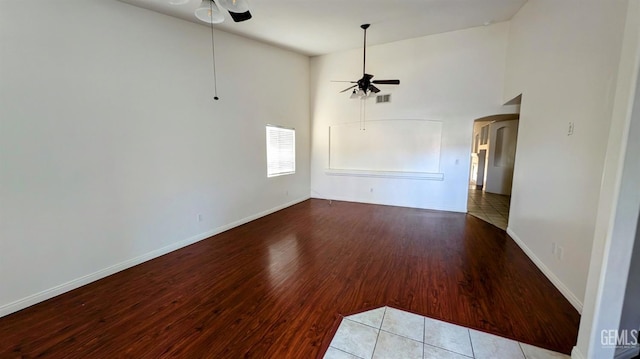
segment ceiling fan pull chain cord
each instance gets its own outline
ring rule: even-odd
[[[215,51],[214,30],[213,22],[211,22],[210,25],[211,32],[212,54],[213,79],[214,89],[214,100],[218,100],[219,99],[217,91],[217,83],[216,68]],[[210,3],[210,7],[212,14],[213,12],[213,1],[211,1]]]
[[[363,131],[366,131],[366,98],[363,98],[362,103],[363,111],[363,123],[362,128],[363,126]]]
[[[363,126],[362,125],[362,102],[360,98],[359,99],[359,130],[363,131],[362,130]]]

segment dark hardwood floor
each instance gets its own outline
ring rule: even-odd
[[[386,305],[507,337],[568,354],[576,341],[579,319],[577,312],[503,231],[474,217],[464,214],[351,203],[310,200],[108,277],[0,319],[0,358],[42,357],[51,358],[314,358],[323,355],[341,316]]]

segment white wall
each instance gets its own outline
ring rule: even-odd
[[[586,292],[585,305],[580,324],[577,343],[572,352],[572,357],[578,359],[605,359],[614,357],[615,349],[602,345],[602,331],[619,329],[625,294],[631,281],[638,281],[629,270],[635,239],[634,232],[637,228],[637,220],[640,209],[640,171],[637,155],[640,150],[640,144],[637,140],[640,136],[640,92],[638,92],[640,59],[640,0],[629,1],[620,63],[611,125],[598,207],[592,253]]]
[[[640,214],[640,162],[637,157],[640,150],[640,110],[640,91],[638,91],[638,52],[640,48],[638,43],[640,8],[636,2],[632,15],[635,31],[635,75],[636,81],[632,82],[635,88],[630,94],[636,98],[632,101],[633,107],[629,121],[622,121],[622,137],[617,126],[612,126],[612,136],[620,139],[610,144],[607,159],[621,160],[618,166],[607,161],[606,177],[612,172],[616,173],[612,212],[601,214],[610,220],[604,238],[595,235],[594,246],[594,257],[592,261],[587,292],[590,296],[585,304],[585,311],[581,320],[578,341],[573,353],[577,358],[602,359],[613,358],[616,351],[622,351],[602,344],[602,331],[624,329],[629,323],[622,318],[627,314],[632,321],[637,314],[624,307],[627,293],[632,299],[632,306],[637,306],[638,298],[634,297],[638,287],[637,266],[631,266],[637,234],[637,221]],[[629,351],[623,358],[636,357],[637,351]],[[603,198],[601,207],[609,206],[610,198]],[[620,96],[627,96],[629,92],[621,88]],[[609,152],[616,152],[621,156],[617,158]],[[592,282],[596,283],[595,290]]]
[[[210,29],[115,1],[82,0],[38,1],[2,0],[0,8],[0,316],[201,238],[309,196],[309,58],[219,31],[216,35],[219,101],[212,101]],[[297,174],[267,179],[266,174],[265,126],[268,122],[297,128]]]
[[[626,1],[567,1],[531,0],[511,19],[510,28],[504,100],[508,100],[522,93],[519,131],[508,232],[525,250],[578,309],[582,309],[593,241],[595,221],[613,103],[626,9]],[[553,242],[563,248],[563,259],[557,259],[552,252]],[[576,123],[573,135],[567,136],[569,122]]]
[[[356,80],[362,76],[362,48],[313,58],[311,64],[312,167],[311,172],[311,195],[314,197],[465,212],[469,177],[470,155],[474,119],[499,113],[514,113],[515,106],[501,107],[508,23],[499,23],[490,26],[475,28],[368,47],[367,52],[367,72],[375,75],[375,79],[401,79],[400,86],[379,86],[383,92],[392,94],[391,103],[376,104],[370,99],[366,108],[366,120],[430,120],[442,122],[440,173],[444,173],[444,181],[428,180],[339,176],[328,176],[325,171],[329,164],[329,126],[359,121],[359,100],[349,100],[349,93],[338,94],[349,84],[331,82],[331,80]],[[377,35],[375,25],[369,29],[367,36],[371,39]]]

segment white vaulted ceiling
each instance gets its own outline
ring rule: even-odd
[[[216,26],[216,28],[312,56],[360,47],[362,43],[362,33],[358,25],[371,22],[372,26],[368,33],[368,44],[374,45],[478,26],[509,20],[522,6],[527,0],[323,0],[249,0],[253,20],[235,24],[227,14],[225,22]],[[197,20],[193,14],[195,9],[200,5],[200,0],[191,0],[185,5],[176,6],[169,4],[169,0],[119,0],[130,4],[207,26]]]

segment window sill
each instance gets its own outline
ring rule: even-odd
[[[279,173],[275,174],[267,175],[268,178],[280,177],[281,176],[292,175],[296,173],[294,172],[288,172],[284,173]]]

